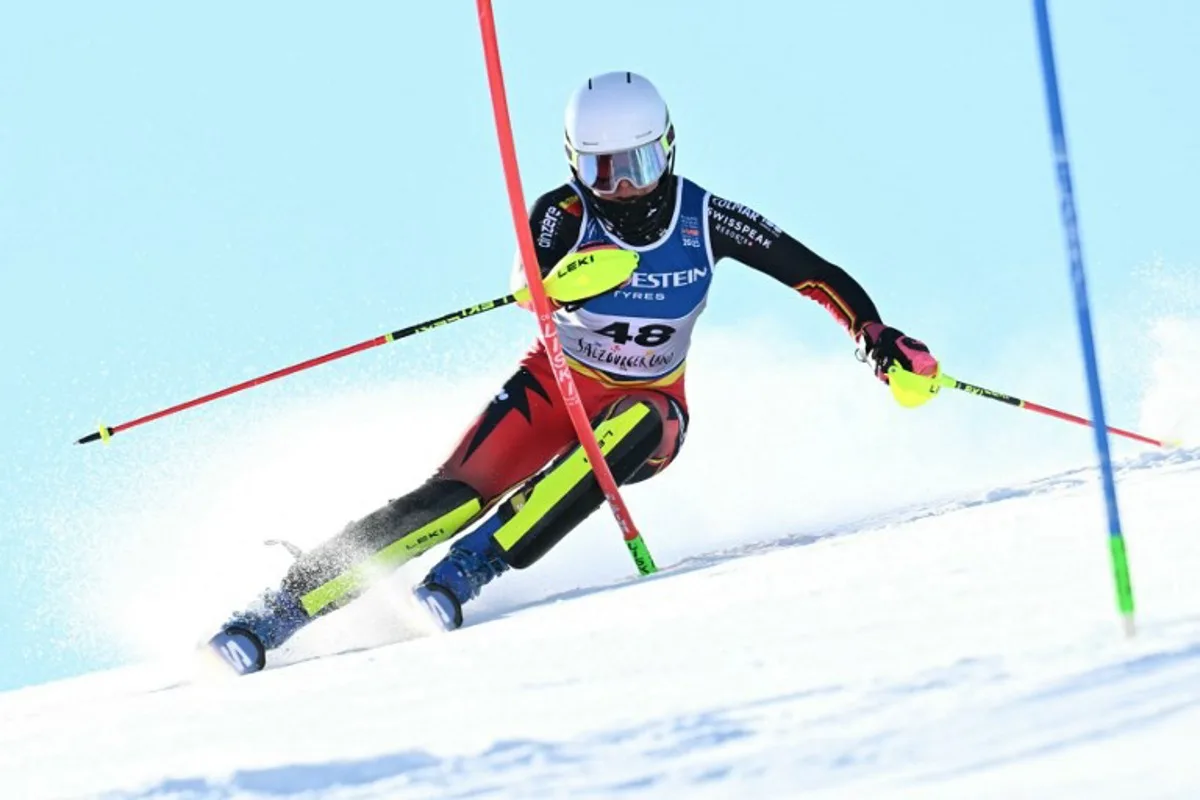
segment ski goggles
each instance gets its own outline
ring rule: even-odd
[[[665,174],[670,163],[673,129],[669,127],[667,132],[659,139],[629,150],[612,153],[585,153],[577,151],[568,144],[567,148],[569,159],[580,181],[595,193],[605,194],[614,192],[623,179],[638,189],[645,189],[651,186]]]

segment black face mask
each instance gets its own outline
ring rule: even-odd
[[[676,194],[676,179],[673,173],[668,171],[653,190],[642,196],[626,200],[618,200],[602,198],[585,189],[586,197],[593,213],[611,234],[625,243],[636,246],[643,246],[653,243],[665,233],[673,217]]]

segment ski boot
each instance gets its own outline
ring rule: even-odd
[[[310,621],[310,617],[291,594],[283,590],[265,592],[251,609],[235,614],[209,642],[207,646],[240,676],[262,670],[265,666],[266,652],[279,646]]]
[[[414,589],[414,596],[431,614],[444,630],[455,630],[463,625],[462,606],[478,595],[482,587],[509,568],[492,539],[492,535],[502,524],[497,513],[489,520],[454,544],[447,555],[432,568],[421,584]]]

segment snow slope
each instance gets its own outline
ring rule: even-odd
[[[1138,637],[1124,639],[1115,613],[1095,475],[1087,470],[799,536],[686,558],[654,578],[617,581],[488,611],[461,631],[317,658],[293,652],[293,661],[242,681],[195,677],[178,665],[160,662],[0,695],[0,782],[4,797],[204,798],[663,797],[1200,797],[1200,763],[1191,759],[1200,723],[1200,590],[1194,577],[1200,562],[1200,509],[1191,500],[1200,489],[1200,450],[1143,456],[1123,465],[1119,479],[1140,612]],[[389,591],[397,621],[411,613]]]
[[[440,550],[403,569],[379,590],[304,631],[258,676],[235,682],[197,674],[189,649],[228,612],[281,573],[288,556],[260,542],[283,535],[306,547],[425,476],[463,424],[508,374],[512,348],[395,349],[355,385],[333,371],[134,435],[89,463],[94,484],[55,500],[44,516],[43,548],[56,599],[28,610],[48,651],[134,666],[0,695],[0,798],[839,797],[1200,797],[1200,768],[1188,757],[1200,725],[1200,549],[1194,493],[1200,491],[1200,451],[1154,454],[1119,444],[1121,502],[1139,608],[1139,635],[1125,640],[1115,610],[1098,485],[1087,431],[963,395],[947,396],[916,412],[898,408],[847,353],[813,354],[799,333],[749,321],[737,330],[701,330],[688,377],[693,420],[682,456],[664,474],[625,493],[663,573],[637,580],[607,512],[595,514],[533,569],[507,574],[468,609],[468,627],[451,635],[426,635],[404,598]],[[1145,375],[1123,386],[1137,390],[1145,431],[1200,442],[1196,379],[1200,323],[1184,318],[1155,322]],[[1073,342],[1048,341],[1030,365],[1026,348],[962,376],[1076,411],[1087,405],[1064,388],[1063,370],[1076,359]],[[432,357],[463,371],[430,375]]]

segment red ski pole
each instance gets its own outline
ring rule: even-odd
[[[477,304],[333,351],[138,418],[116,426],[104,427],[78,440],[77,445],[101,440],[106,442],[115,434],[320,365],[478,315],[517,302],[527,302],[530,296],[530,289],[524,288],[514,293]],[[612,251],[602,254],[572,255],[563,259],[537,287],[560,302],[573,302],[619,285],[628,279],[637,266],[638,258],[636,253],[624,251]]]
[[[111,427],[101,426],[99,430],[77,440],[75,444],[85,444],[101,440],[106,442],[113,436],[124,431],[231,395],[293,374],[419,333],[516,302],[517,298],[513,294],[468,307],[434,319],[375,337],[331,352],[248,380]]]
[[[894,393],[898,391],[915,395],[934,394],[941,388],[955,389],[979,397],[987,398],[1012,406],[1083,426],[1095,427],[1092,420],[959,380],[943,373],[932,378],[905,371],[896,366],[889,370],[889,379]],[[1106,430],[1111,434],[1158,447],[1168,448],[1181,446],[1179,441],[1153,438],[1142,434],[1112,426],[1106,426]]]

